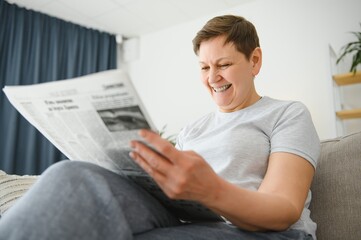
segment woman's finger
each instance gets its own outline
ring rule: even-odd
[[[133,152],[130,152],[130,157],[133,158],[136,163],[146,172],[151,176],[163,191],[166,191],[167,187],[167,182],[168,182],[167,178],[158,168],[154,168],[150,165],[148,163],[142,156],[135,151],[131,151]]]
[[[146,170],[151,171],[157,171],[164,175],[165,175],[171,166],[171,163],[163,156],[155,151],[145,144],[138,141],[134,141],[130,143],[134,150],[132,156],[137,162],[140,161],[140,163],[144,163],[143,166],[148,169],[144,169]]]
[[[143,129],[139,131],[139,135],[148,143],[159,153],[157,154],[163,155],[163,157],[167,159],[172,163],[176,163],[178,154],[178,151],[171,143],[164,139],[159,136],[160,135],[149,130]]]

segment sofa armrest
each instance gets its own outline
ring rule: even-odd
[[[9,175],[5,173],[6,172],[0,170],[0,217],[15,203],[17,199],[18,199],[31,187],[33,183],[37,180],[38,176],[22,175],[24,176],[13,175]]]

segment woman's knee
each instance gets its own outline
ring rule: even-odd
[[[48,178],[53,178],[69,180],[71,181],[76,179],[83,178],[85,174],[90,176],[92,172],[95,173],[99,167],[93,164],[85,162],[80,161],[76,161],[64,160],[51,165],[42,175],[41,178],[50,179]]]

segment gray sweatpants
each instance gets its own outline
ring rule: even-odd
[[[126,178],[92,164],[76,161],[62,161],[48,168],[28,192],[9,210],[3,216],[0,221],[0,240],[11,240],[19,239],[36,240],[49,239],[53,240],[64,239],[90,240],[95,239],[108,240],[128,240],[132,239],[139,240],[190,240],[196,239],[213,240],[220,239],[224,240],[253,239],[313,239],[302,232],[294,230],[282,232],[255,233],[244,231],[225,223],[181,223],[155,199],[138,186]]]

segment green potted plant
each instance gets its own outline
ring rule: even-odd
[[[357,67],[360,63],[361,65],[361,32],[350,32],[355,35],[357,39],[357,41],[353,41],[349,43],[342,47],[342,52],[339,58],[337,59],[336,64],[338,64],[346,55],[353,54],[352,59],[351,67],[350,68],[350,72],[353,72],[353,74],[356,74]],[[360,25],[361,27],[361,22]]]
[[[176,145],[176,141],[177,135],[175,134],[170,135],[166,136],[166,131],[167,125],[164,125],[163,127],[158,133],[160,136],[168,141],[173,145],[175,146]]]

